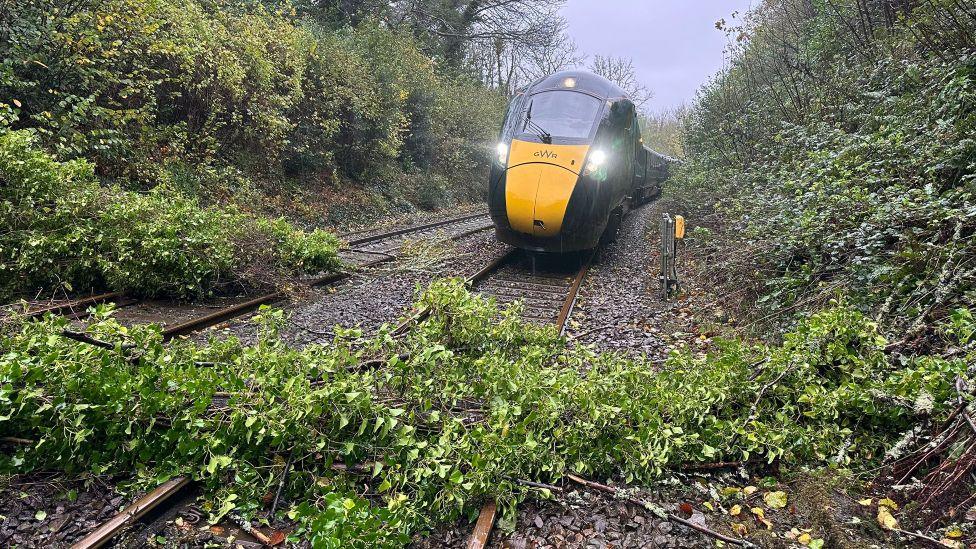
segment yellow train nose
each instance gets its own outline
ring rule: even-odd
[[[506,207],[509,223],[513,230],[538,237],[553,237],[559,235],[570,198],[573,193],[589,146],[583,145],[552,145],[516,141],[512,143],[506,182]]]
[[[554,236],[559,234],[570,197],[576,185],[577,175],[563,168],[548,164],[537,163],[522,165],[509,170],[506,187],[506,205],[510,224],[514,230],[539,237]]]

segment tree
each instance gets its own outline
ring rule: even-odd
[[[677,158],[685,157],[683,145],[684,127],[684,120],[687,114],[687,109],[684,105],[676,108],[665,109],[657,113],[642,114],[640,118],[640,125],[645,145],[663,154]]]
[[[490,72],[491,78],[485,81],[497,85],[500,76],[504,81],[506,71],[499,72],[497,66],[500,56],[519,57],[517,50],[553,43],[554,37],[564,34],[565,22],[558,12],[566,0],[392,0],[393,25],[410,25],[416,33],[424,35],[450,66],[460,69],[473,61],[476,67],[485,70],[484,62],[491,58],[495,66]],[[507,70],[515,72],[510,65]]]
[[[533,81],[544,76],[582,64],[585,58],[565,32],[566,22],[559,17],[544,33],[538,35],[533,42],[515,43],[497,38],[490,41],[475,41],[470,45],[468,55],[468,65],[479,74],[484,82],[508,96]]]
[[[632,59],[621,57],[594,55],[589,68],[591,72],[604,77],[616,84],[629,94],[635,105],[639,108],[645,104],[653,97],[653,93],[638,79]]]

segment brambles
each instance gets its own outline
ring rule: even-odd
[[[283,220],[267,221],[228,209],[201,207],[197,201],[161,185],[144,194],[99,185],[88,162],[81,159],[62,163],[38,149],[33,131],[0,131],[0,215],[5,230],[0,236],[0,295],[5,301],[15,294],[50,290],[59,287],[82,290],[105,287],[145,296],[193,297],[210,294],[227,284],[256,284],[264,281],[242,279],[241,274],[259,251],[272,261],[269,268],[287,272],[317,272],[338,267],[337,240],[327,232],[300,232]],[[268,242],[259,250],[251,250],[248,243],[260,238]]]
[[[856,468],[875,463],[913,417],[912,403],[924,393],[933,401],[932,415],[943,416],[954,375],[965,375],[965,360],[924,359],[903,366],[891,364],[880,350],[885,341],[862,315],[842,305],[809,318],[779,346],[746,346],[731,341],[707,359],[677,354],[657,373],[647,363],[566,347],[551,330],[522,325],[517,309],[497,313],[494,304],[468,294],[459,281],[437,282],[420,300],[432,310],[431,318],[401,340],[386,332],[357,344],[358,331],[341,331],[332,345],[290,349],[274,335],[283,314],[265,309],[263,335],[253,347],[234,340],[164,345],[156,328],[123,329],[101,310],[88,330],[102,340],[135,344],[133,349],[103,350],[58,337],[65,320],[24,323],[0,341],[0,400],[9,414],[0,419],[0,435],[34,439],[38,443],[3,458],[2,469],[24,471],[48,467],[104,473],[138,471],[145,480],[186,472],[206,483],[213,517],[229,512],[256,513],[262,495],[275,489],[285,455],[307,456],[294,464],[286,487],[292,513],[310,528],[331,529],[340,515],[354,537],[371,531],[377,511],[386,526],[377,532],[391,540],[476,507],[485,496],[516,503],[528,493],[510,478],[556,481],[567,473],[647,481],[680,464],[755,457],[791,464],[829,464]],[[335,472],[335,463],[362,474],[377,492],[369,515],[354,498],[349,513],[337,513],[347,476]]]

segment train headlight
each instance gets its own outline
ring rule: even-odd
[[[607,156],[605,152],[598,149],[590,152],[588,159],[588,163],[586,167],[586,172],[591,173],[595,172],[601,168],[607,161]]]
[[[501,142],[496,145],[497,162],[503,167],[507,163],[509,148],[508,144]]]

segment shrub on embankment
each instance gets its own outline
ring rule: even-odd
[[[0,433],[35,441],[0,457],[0,472],[56,469],[137,476],[139,484],[151,484],[171,475],[188,474],[204,482],[212,519],[232,511],[248,516],[261,510],[261,496],[275,491],[286,462],[292,463],[282,499],[285,511],[311,529],[311,540],[399,545],[403,535],[478,509],[485,497],[498,497],[507,513],[529,491],[512,479],[556,482],[567,473],[644,483],[681,464],[747,459],[862,469],[878,462],[886,449],[922,413],[937,423],[955,406],[952,378],[966,375],[967,358],[922,358],[893,365],[881,350],[885,343],[872,322],[843,305],[810,317],[778,346],[725,343],[708,358],[679,353],[661,367],[568,345],[552,330],[524,325],[516,308],[499,315],[493,303],[467,293],[461,281],[437,282],[419,301],[432,310],[431,318],[401,338],[391,337],[388,329],[365,341],[357,330],[339,331],[333,344],[294,349],[275,336],[283,314],[264,310],[262,335],[253,346],[231,339],[203,344],[187,341],[164,345],[157,328],[122,328],[102,311],[88,328],[88,334],[117,346],[109,350],[58,337],[68,320],[57,318],[17,324],[0,336]],[[971,317],[949,334],[964,346],[973,328]],[[372,504],[347,495],[367,482],[371,486]],[[342,463],[363,474],[348,476],[332,467]]]
[[[785,326],[840,294],[879,320],[883,334],[917,351],[939,343],[934,328],[956,309],[976,301],[976,59],[976,14],[962,2],[806,2],[802,0],[782,0],[761,5],[742,29],[733,29],[731,36],[740,38],[729,68],[704,87],[686,119],[688,162],[680,179],[686,186],[711,188],[726,225],[728,268],[736,273],[735,285],[755,285],[759,308],[750,314]]]
[[[53,1],[8,4],[0,21],[0,102],[17,113],[13,129],[35,128],[43,145],[60,159],[87,158],[100,176],[129,189],[144,190],[169,180],[176,189],[213,201],[235,201],[248,209],[286,210],[318,223],[339,208],[382,216],[345,203],[373,197],[375,208],[420,204],[427,207],[481,198],[490,145],[500,122],[501,98],[477,83],[451,74],[423,52],[410,33],[391,30],[378,21],[367,20],[354,27],[337,27],[295,13],[290,6],[274,2],[117,0],[69,2]],[[422,173],[448,177],[448,185],[427,185]]]
[[[4,302],[16,295],[45,294],[57,288],[68,290],[112,289],[142,296],[165,296],[185,298],[205,295],[230,285],[244,286],[270,283],[272,277],[303,272],[316,272],[338,267],[337,238],[323,231],[304,232],[293,228],[287,222],[259,219],[233,210],[200,206],[198,202],[163,185],[141,194],[114,186],[101,186],[89,162],[79,159],[60,163],[38,148],[34,132],[27,130],[0,132],[0,280],[0,297]],[[258,272],[258,266],[269,279],[264,281],[244,274]]]

